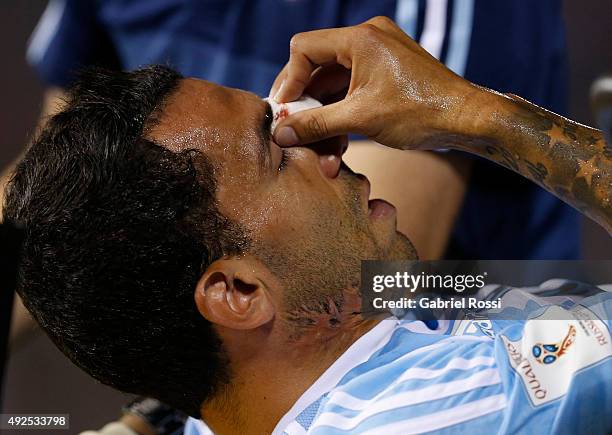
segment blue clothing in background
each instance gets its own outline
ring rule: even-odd
[[[288,58],[289,40],[293,34],[314,29],[354,25],[377,15],[385,15],[393,19],[423,46],[457,73],[478,84],[504,92],[514,93],[556,112],[565,113],[566,73],[565,39],[560,0],[513,0],[253,0],[52,0],[34,32],[27,56],[47,85],[68,86],[76,69],[93,64],[130,69],[153,63],[169,64],[185,75],[202,78],[224,85],[245,89],[266,97],[273,80]],[[579,214],[537,186],[510,171],[479,158],[475,158],[467,195],[447,252],[448,258],[497,259],[570,259],[579,257]]]

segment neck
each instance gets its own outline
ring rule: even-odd
[[[359,316],[336,325],[332,322],[326,325],[321,323],[300,333],[299,337],[287,338],[287,334],[280,340],[275,340],[271,332],[266,338],[277,345],[261,349],[261,342],[252,338],[232,347],[239,350],[230,356],[232,371],[232,383],[202,407],[202,417],[216,434],[254,434],[271,433],[278,422],[300,397],[356,340],[375,326],[380,320],[371,319],[365,320]]]

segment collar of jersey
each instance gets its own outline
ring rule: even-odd
[[[366,361],[377,351],[386,344],[390,335],[400,322],[396,317],[390,317],[381,321],[373,328],[353,343],[298,399],[292,407],[278,422],[273,432],[273,435],[278,435],[282,434],[284,430],[305,408],[335,387],[345,374],[360,364]]]

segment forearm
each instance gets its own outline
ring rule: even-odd
[[[513,95],[504,96],[486,91],[481,107],[481,113],[472,124],[472,130],[458,141],[456,147],[479,155],[494,161],[523,175],[601,224],[608,232],[612,234],[612,147],[605,143],[602,132],[572,121],[541,108]]]

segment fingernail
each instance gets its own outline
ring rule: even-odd
[[[293,128],[287,126],[279,129],[275,134],[275,140],[279,145],[284,146],[292,146],[298,144],[298,139],[296,134]]]
[[[285,81],[283,80],[278,90],[274,96],[274,101],[279,102],[278,98],[285,85]]]

